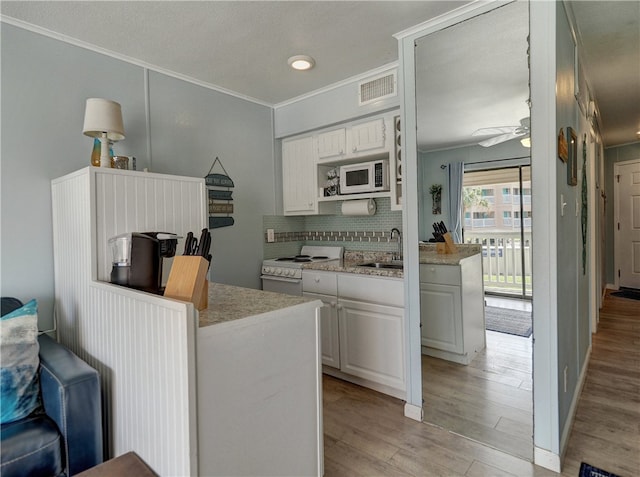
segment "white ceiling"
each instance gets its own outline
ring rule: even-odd
[[[110,1],[106,2],[84,1],[4,1],[0,2],[0,11],[7,21],[82,42],[161,70],[172,72],[272,106],[396,61],[398,56],[397,42],[391,35],[470,2],[464,1],[249,1]],[[593,93],[599,103],[605,144],[610,145],[634,142],[640,124],[640,1],[623,2],[599,1],[571,2],[585,47],[582,52],[587,74],[592,80]],[[504,118],[498,114],[495,97],[485,94],[493,108],[480,114],[487,122],[480,127],[507,126],[523,116],[521,94],[513,92],[515,115]],[[307,72],[295,72],[288,68],[286,59],[294,54],[309,54],[315,58],[317,67]],[[442,129],[438,137],[468,136],[469,125],[463,126],[459,120],[448,122],[444,114],[438,124]],[[499,47],[513,46],[518,52],[522,49],[521,34],[515,45],[506,40],[507,31],[486,30],[483,36],[498,41]],[[482,110],[475,92],[472,104],[462,104],[463,94],[452,95],[448,107],[454,109],[456,101],[463,110]],[[442,53],[460,52],[462,36],[453,43],[444,41]],[[462,61],[480,58],[469,45],[464,50],[473,54]],[[476,85],[474,75],[462,86]],[[456,65],[443,63],[449,71],[455,71]],[[506,68],[504,78],[512,70]],[[453,50],[445,45],[459,47]]]

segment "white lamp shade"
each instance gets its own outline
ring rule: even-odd
[[[114,101],[100,98],[87,98],[86,103],[83,131],[85,135],[93,137],[102,137],[103,133],[107,132],[107,138],[114,141],[125,139],[121,108],[120,104]]]

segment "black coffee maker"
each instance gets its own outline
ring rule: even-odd
[[[156,294],[162,294],[162,269],[163,259],[173,257],[176,251],[178,235],[161,232],[151,232],[139,233],[133,232],[119,235],[109,239],[108,243],[112,251],[113,263],[110,282],[116,284]]]

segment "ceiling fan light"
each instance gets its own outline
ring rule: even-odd
[[[311,57],[307,55],[296,55],[288,58],[288,65],[292,68],[296,70],[303,71],[313,68],[315,64],[315,60]]]
[[[531,146],[531,140],[529,136],[522,138],[520,141],[523,147],[528,148],[532,147]]]

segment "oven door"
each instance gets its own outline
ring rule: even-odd
[[[265,275],[261,275],[262,283],[262,288],[263,290],[291,295],[302,296],[302,280],[300,279],[277,277]]]

